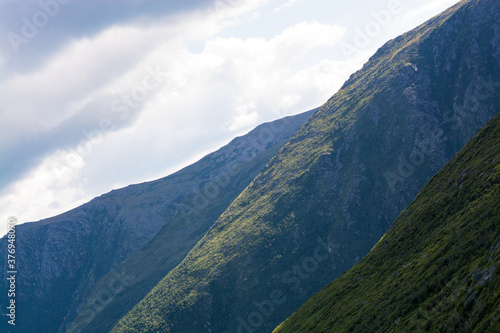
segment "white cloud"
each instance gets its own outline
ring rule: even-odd
[[[439,13],[444,10],[452,6],[457,3],[457,0],[435,0],[426,4],[407,11],[403,16],[402,19],[408,21],[415,19],[417,17],[424,16],[429,13]]]
[[[199,55],[201,62],[204,57],[217,64],[212,73],[214,81],[223,82],[228,92],[225,96],[228,101],[232,101],[231,110],[237,110],[251,104],[260,112],[269,114],[263,118],[269,120],[270,111],[285,107],[281,102],[283,96],[294,95],[301,95],[300,90],[295,90],[296,86],[287,85],[288,78],[294,74],[295,68],[307,68],[307,64],[301,63],[308,54],[315,48],[320,46],[331,47],[341,39],[345,31],[342,27],[322,24],[315,22],[303,22],[286,29],[274,37],[267,40],[263,38],[249,38],[245,39],[229,38],[217,38],[207,41],[205,50]],[[320,103],[317,94],[313,94],[303,101]],[[305,110],[294,108],[287,111],[297,112]],[[286,108],[290,108],[297,105],[286,104]],[[224,75],[224,81],[216,77]],[[296,103],[302,98],[295,98]]]
[[[166,26],[147,28],[136,26],[123,26],[111,27],[92,39],[85,38],[74,41],[49,60],[47,64],[40,70],[34,73],[24,74],[17,74],[4,84],[2,95],[8,112],[2,114],[2,120],[14,124],[11,132],[1,132],[3,136],[24,135],[15,125],[49,131],[82,110],[85,101],[93,100],[112,79],[119,79],[122,87],[138,81],[133,71],[140,60],[159,45],[167,45],[173,48],[172,44],[179,43],[179,38],[175,35],[176,27]],[[116,87],[116,81],[111,83]]]
[[[337,60],[323,59],[316,65],[297,72],[288,79],[288,84],[294,87],[298,91],[302,91],[304,95],[319,94],[326,96],[325,99],[334,94],[341,86],[349,76],[361,67],[361,65],[365,63],[373,53],[370,51],[364,51],[356,54],[352,59],[339,61]]]
[[[83,188],[85,184],[86,180],[80,177],[80,172],[85,165],[85,161],[75,156],[68,165],[67,157],[72,153],[63,151],[57,151],[42,161],[39,166],[1,192],[0,203],[0,220],[7,221],[8,217],[15,216],[22,222],[37,220],[43,217],[48,217],[68,210],[92,198],[88,194]],[[0,231],[2,235],[7,232],[6,224],[2,224]]]
[[[275,12],[278,12],[282,10],[287,7],[291,7],[292,6],[300,0],[289,0],[285,2],[285,3],[274,9]]]
[[[246,105],[241,105],[236,108],[236,114],[229,123],[228,127],[230,131],[234,131],[239,130],[243,128],[248,128],[257,125],[258,120],[259,116],[256,110],[256,107],[254,103],[250,103]]]

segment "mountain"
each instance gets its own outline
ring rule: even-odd
[[[194,175],[198,178],[197,190],[185,199],[179,207],[179,213],[171,218],[150,242],[129,258],[109,272],[95,285],[85,303],[79,304],[78,313],[71,324],[65,326],[70,331],[81,329],[87,332],[107,332],[130,310],[172,269],[179,264],[192,247],[198,242],[212,224],[235,198],[251,181],[270,159],[316,110],[312,110],[301,114],[261,125],[246,135],[233,141],[215,153],[209,155],[193,166],[196,171]],[[101,302],[100,298],[107,293],[116,278],[116,271],[126,277],[126,281],[114,293],[112,297]]]
[[[114,332],[269,332],[289,316],[310,297],[366,255],[428,180],[447,163],[500,108],[499,83],[494,80],[500,76],[500,1],[469,0],[461,2],[413,30],[387,43],[322,106],[297,133],[270,161],[252,182],[231,204],[178,266],[171,270],[149,294],[114,327]]]
[[[301,308],[277,328],[274,332],[424,332],[500,332],[500,115],[497,115],[435,176],[427,183],[414,200],[399,216],[389,230],[364,259],[305,303]]]
[[[261,125],[246,135],[235,139],[224,147],[182,170],[160,180],[134,185],[105,194],[75,209],[61,215],[34,223],[23,224],[16,227],[16,257],[19,267],[16,289],[16,301],[18,302],[16,332],[64,332],[79,312],[84,321],[71,328],[83,328],[116,296],[124,313],[106,313],[112,325],[141,299],[171,268],[176,266],[203,235],[234,198],[245,188],[266,164],[275,152],[287,142],[311,115],[314,111],[304,113]],[[143,253],[154,255],[144,262],[139,262],[141,272],[146,278],[136,276],[137,271],[125,271],[121,263]],[[148,251],[161,233],[170,235],[160,254]],[[7,235],[0,240],[0,253],[7,268]],[[116,294],[131,287],[134,291],[125,301]],[[0,331],[9,332],[14,327],[1,320]],[[7,274],[4,270],[1,283],[3,290],[7,290]],[[1,293],[1,304],[7,304],[7,293]],[[139,278],[143,283],[140,288],[134,288]],[[97,299],[88,298],[97,294]]]

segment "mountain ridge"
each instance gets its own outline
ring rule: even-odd
[[[179,265],[173,270],[131,311],[114,327],[113,332],[202,331],[232,332],[239,330],[262,332],[271,330],[326,284],[347,270],[373,247],[401,211],[410,203],[421,188],[498,110],[500,103],[496,82],[492,82],[494,93],[484,93],[488,76],[499,77],[499,53],[498,3],[491,1],[469,1],[460,3],[413,30],[388,42],[325,103],[297,133],[270,161],[266,167],[238,197]],[[329,257],[321,262],[310,260],[318,247],[318,238],[327,245]],[[258,307],[271,299],[282,300],[278,295],[286,296],[286,301],[274,307],[272,315],[267,315]]]
[[[230,143],[193,164],[171,175],[158,180],[132,185],[102,195],[79,207],[55,217],[36,222],[16,226],[17,243],[21,245],[17,250],[17,259],[20,264],[17,299],[27,305],[18,311],[19,319],[17,329],[33,332],[42,331],[65,331],[83,305],[88,303],[88,298],[103,277],[119,278],[120,284],[113,280],[115,288],[104,288],[108,298],[110,290],[128,286],[131,281],[126,273],[114,268],[152,241],[165,225],[176,218],[178,230],[185,230],[175,242],[192,237],[196,238],[195,232],[204,233],[211,223],[209,214],[197,223],[187,223],[190,217],[201,213],[206,207],[212,207],[212,215],[218,216],[226,203],[242,189],[265,164],[275,150],[286,142],[315,110],[288,117],[260,125],[246,135],[234,139]],[[94,303],[92,315],[98,314],[102,301]],[[0,241],[3,245],[0,252],[5,254],[7,238],[3,237]],[[0,328],[7,332],[12,328],[3,321]],[[2,279],[2,285],[6,286],[7,280]],[[217,199],[221,204],[214,208]],[[7,296],[2,294],[0,299],[5,300]]]

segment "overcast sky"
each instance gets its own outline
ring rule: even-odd
[[[458,1],[454,0],[367,0],[345,1],[319,0],[169,0],[165,1],[139,0],[51,0],[29,1],[0,0],[0,207],[1,235],[6,231],[8,216],[15,216],[22,222],[34,221],[64,212],[112,189],[165,176],[193,162],[263,122],[302,112],[319,106],[337,91],[350,74],[361,67],[375,50],[388,40],[415,27]]]

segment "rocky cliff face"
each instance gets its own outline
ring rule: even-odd
[[[500,108],[500,54],[499,1],[470,1],[462,2],[415,29],[389,42],[376,52],[363,69],[352,75],[339,92],[323,105],[228,208],[180,264],[174,269],[114,328],[114,332],[170,331],[175,332],[268,332],[294,311],[315,292],[348,269],[368,252],[422,187]]]
[[[271,157],[301,126],[311,116],[312,111],[303,114],[264,124],[244,136],[236,138],[226,146],[172,175],[156,181],[133,185],[105,194],[73,210],[56,217],[33,223],[22,224],[16,227],[18,273],[16,301],[20,304],[17,313],[17,331],[36,332],[50,332],[65,331],[69,324],[88,301],[88,297],[98,282],[107,274],[113,278],[111,287],[105,289],[105,294],[99,294],[100,302],[94,302],[93,317],[100,306],[129,283],[129,275],[115,268],[126,259],[134,255],[157,235],[160,230],[175,224],[175,237],[172,241],[171,254],[163,253],[164,256],[176,256],[173,262],[182,260],[182,256],[176,252],[184,242],[190,244],[203,235],[217,217],[265,165]],[[7,237],[0,240],[0,253],[6,268]],[[3,332],[8,332],[11,327],[2,320],[0,327]],[[5,271],[2,279],[3,291],[6,286]],[[2,294],[2,304],[6,304],[7,295]],[[203,214],[204,219],[196,219]],[[183,253],[190,249],[182,248]]]

